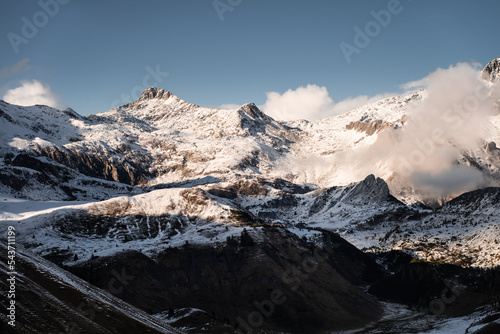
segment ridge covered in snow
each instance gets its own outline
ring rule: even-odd
[[[142,241],[154,245],[152,239],[165,235],[174,237],[177,224],[189,226],[185,218],[189,217],[214,227],[231,225],[237,211],[243,212],[259,223],[281,222],[290,226],[302,223],[310,226],[338,231],[358,247],[401,247],[402,242],[409,243],[408,239],[395,233],[381,241],[380,232],[388,233],[394,228],[395,212],[404,216],[409,226],[430,212],[417,202],[434,205],[458,196],[460,192],[450,193],[446,199],[414,186],[416,176],[403,177],[386,158],[391,154],[395,143],[405,140],[413,113],[429,98],[426,90],[419,90],[408,95],[387,98],[340,115],[316,121],[279,122],[268,116],[252,103],[230,110],[201,107],[183,100],[167,90],[152,87],[146,89],[138,100],[102,113],[83,117],[70,109],[62,111],[44,106],[20,107],[0,101],[0,125],[4,130],[0,135],[0,191],[5,194],[6,202],[1,218],[10,222],[18,220],[34,235],[33,226],[46,226],[47,221],[62,221],[64,217],[113,217],[108,223],[112,228],[105,233],[113,239],[136,238],[138,232]],[[451,138],[442,139],[444,148],[457,152],[456,166],[474,170],[492,185],[500,179],[500,116],[494,115],[489,118],[492,131],[483,139],[483,145],[475,148],[462,147]],[[74,201],[67,206],[60,203],[40,206],[40,210],[19,210],[13,197],[29,200]],[[195,239],[197,229],[188,228],[185,232]],[[466,211],[478,217],[483,213],[468,207]],[[386,221],[372,233],[374,221]],[[213,241],[212,237],[200,238],[203,243]],[[494,253],[498,253],[497,247],[488,247]],[[177,242],[183,243],[188,236],[183,236]],[[493,262],[489,261],[479,264],[485,266]]]
[[[387,98],[343,114],[316,121],[280,122],[268,116],[252,102],[230,110],[201,107],[183,100],[167,90],[150,87],[135,101],[101,113],[82,117],[71,109],[59,110],[45,106],[19,107],[0,100],[0,224],[15,226],[18,243],[59,265],[90,273],[87,279],[100,279],[94,273],[117,262],[133,259],[139,273],[147,262],[149,271],[164,270],[162,260],[171,270],[177,256],[207,253],[207,267],[200,269],[193,264],[195,279],[211,273],[215,262],[235,270],[232,253],[252,249],[259,255],[247,263],[254,264],[265,258],[271,265],[281,261],[274,251],[293,249],[287,262],[304,252],[342,245],[343,256],[352,252],[380,276],[382,271],[366,254],[390,254],[395,251],[416,263],[453,264],[463,267],[493,268],[500,265],[500,115],[491,113],[484,122],[487,131],[474,138],[472,147],[448,134],[431,144],[436,145],[425,152],[451,156],[449,169],[465,179],[472,176],[481,180],[454,190],[442,169],[424,166],[407,174],[401,172],[401,157],[413,146],[429,148],[428,138],[415,136],[415,130],[432,123],[433,119],[418,124],[418,112],[428,107],[429,91],[422,90],[403,96]],[[210,315],[203,311],[187,313],[187,317],[204,319]],[[166,319],[175,311],[166,311],[162,303],[157,310]],[[367,298],[369,306],[378,317],[379,305]],[[349,268],[335,268],[350,280]],[[277,280],[266,276],[261,278],[273,286]],[[180,265],[180,277],[187,274],[185,265]],[[184,310],[204,304],[195,305],[181,304]],[[56,275],[73,280],[65,272]],[[434,184],[447,191],[435,191]],[[337,238],[333,245],[327,236]],[[496,65],[490,65],[492,77]],[[148,326],[157,326],[150,318]],[[156,283],[147,287],[156,290]]]

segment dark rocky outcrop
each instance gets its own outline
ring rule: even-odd
[[[486,146],[486,152],[492,155],[500,155],[500,150],[497,146],[495,142],[489,142]]]
[[[56,163],[46,158],[38,157],[25,153],[21,153],[11,158],[4,160],[9,162],[4,167],[0,168],[0,187],[4,189],[3,191],[10,192],[19,197],[36,200],[56,199],[61,200],[72,200],[86,198],[105,199],[110,197],[113,192],[127,194],[132,190],[132,187],[122,183],[108,182],[99,178],[87,178],[73,169],[60,163]],[[94,188],[92,187],[107,190],[103,193],[93,192],[87,194],[87,190]],[[80,181],[74,182],[75,178]]]
[[[400,202],[391,195],[387,184],[382,178],[377,178],[371,174],[366,177],[363,181],[344,187],[331,187],[323,190],[316,198],[309,210],[309,215],[315,214],[326,208],[330,208],[334,206],[339,202],[354,204],[361,202],[365,204],[370,203],[388,204],[386,205],[396,204],[402,206]]]
[[[385,201],[398,202],[390,193],[389,188],[387,184],[383,179],[376,177],[372,174],[367,176],[364,180],[354,185],[345,198],[345,200],[349,200],[362,199],[377,202]]]
[[[323,248],[317,248],[283,229],[268,227],[243,233],[238,240],[229,240],[226,246],[219,248],[189,246],[167,249],[161,253],[155,261],[136,251],[121,253],[110,258],[97,258],[71,268],[73,272],[99,287],[106,288],[113,276],[112,271],[119,272],[134,278],[127,281],[127,286],[118,292],[117,296],[140,308],[152,313],[173,309],[192,307],[204,310],[216,319],[228,321],[233,327],[249,333],[248,326],[255,330],[271,330],[306,333],[313,333],[324,330],[355,328],[380,317],[381,309],[377,302],[360,290],[356,285],[376,280],[384,276],[384,271],[368,257],[339,237],[325,232]],[[256,232],[263,241],[253,240]]]
[[[268,192],[266,188],[257,180],[253,180],[239,180],[232,183],[225,187],[215,186],[209,189],[208,192],[213,195],[224,198],[234,199],[240,196],[251,196],[266,195]]]
[[[74,148],[70,149],[53,146],[33,146],[33,152],[40,156],[49,158],[57,163],[64,165],[75,170],[84,175],[122,183],[130,185],[139,185],[144,183],[151,175],[148,170],[147,166],[151,162],[151,158],[138,152],[134,152],[134,162],[130,159],[122,158],[118,159],[98,152],[93,153],[85,149]],[[24,165],[24,167],[31,168],[29,163]]]

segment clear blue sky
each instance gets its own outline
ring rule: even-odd
[[[130,95],[135,87],[143,87],[143,80],[148,74],[147,67],[170,73],[155,86],[167,89],[185,100],[201,105],[241,104],[249,102],[263,104],[269,91],[282,92],[309,84],[325,86],[336,101],[352,96],[398,91],[401,84],[421,78],[438,68],[461,62],[475,61],[484,64],[500,55],[500,44],[498,40],[500,1],[474,1],[470,0],[436,1],[400,0],[401,13],[392,15],[391,22],[347,63],[339,45],[343,41],[354,46],[355,25],[364,30],[366,24],[374,20],[369,11],[386,9],[390,1],[219,0],[231,6],[232,11],[225,11],[221,20],[211,0],[169,0],[117,1],[73,0],[59,6],[58,13],[44,22],[43,10],[37,0],[1,1],[0,40],[0,99],[7,90],[19,86],[21,80],[37,80],[47,85],[68,105],[81,114],[105,112],[117,101],[124,102],[121,95]],[[36,34],[20,45],[16,54],[8,37],[11,32],[22,37],[23,17],[32,23],[36,18],[41,26]],[[24,66],[12,67],[24,60]],[[41,0],[48,3],[59,0]]]

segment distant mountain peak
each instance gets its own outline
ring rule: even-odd
[[[144,90],[139,100],[144,100],[161,99],[166,100],[173,96],[175,96],[169,91],[164,89],[153,87],[149,87]]]
[[[491,82],[495,82],[499,80],[500,78],[500,57],[491,61],[486,65],[482,71],[482,75],[483,79],[484,79]]]

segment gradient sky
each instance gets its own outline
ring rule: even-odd
[[[479,62],[483,65],[500,55],[500,45],[498,41],[500,1],[456,1],[400,1],[401,12],[391,16],[391,22],[348,62],[338,45],[342,42],[354,45],[355,25],[364,30],[366,24],[374,19],[369,12],[386,9],[391,1],[218,0],[218,3],[229,4],[232,10],[224,12],[221,20],[211,0],[168,0],[118,1],[72,0],[60,6],[58,12],[24,44],[20,44],[16,53],[8,36],[10,32],[22,36],[23,17],[32,23],[35,17],[43,21],[42,7],[37,0],[1,1],[0,40],[0,98],[10,89],[20,86],[22,80],[37,80],[46,85],[66,104],[82,114],[105,112],[118,102],[122,104],[135,99],[150,68],[170,73],[158,82],[151,78],[148,83],[167,89],[183,99],[203,106],[254,102],[259,105],[266,102],[266,93],[271,91],[282,92],[310,84],[325,86],[333,99],[340,100],[350,97],[401,91],[400,84],[420,79],[439,67],[447,67],[458,62]],[[58,0],[40,0],[49,3]]]

